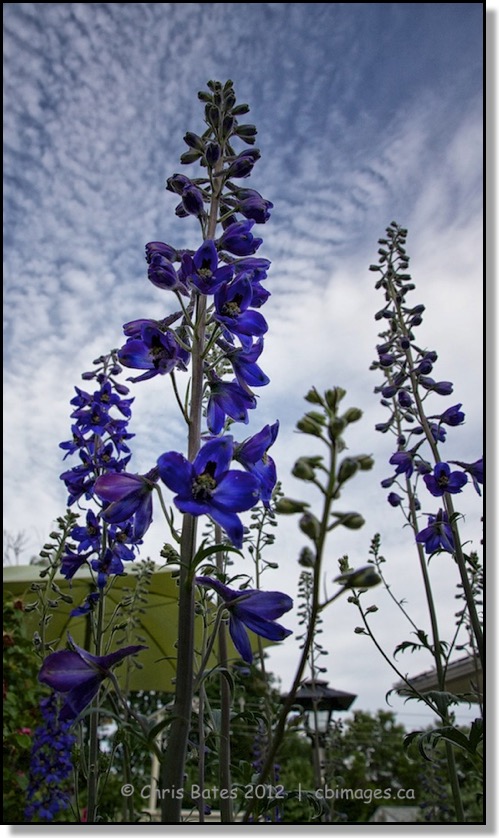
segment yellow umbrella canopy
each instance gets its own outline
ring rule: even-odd
[[[174,574],[167,568],[153,570],[146,585],[141,581],[141,574],[136,572],[141,565],[134,565],[130,573],[115,577],[106,595],[105,625],[109,625],[114,617],[114,624],[120,627],[111,634],[106,633],[114,639],[104,651],[109,652],[126,645],[145,644],[148,648],[119,666],[115,671],[122,685],[131,690],[174,692],[173,680],[176,670],[176,643],[178,620],[178,585]],[[57,607],[46,612],[51,615],[45,630],[45,642],[50,643],[53,650],[67,647],[68,631],[76,644],[93,651],[89,630],[90,626],[89,616],[70,616],[70,612],[82,603],[86,596],[96,589],[91,574],[82,568],[72,580],[67,580],[57,572],[53,580],[63,596],[73,598],[71,603],[60,598]],[[41,567],[34,565],[4,567],[4,589],[16,597],[22,598],[26,606],[37,601],[37,594],[31,586],[44,583],[40,576]],[[40,611],[27,611],[26,622],[28,632],[40,632]],[[195,628],[197,649],[202,646],[203,621],[198,617]],[[239,659],[238,653],[230,641],[229,656],[235,660]],[[252,646],[256,647],[256,637],[251,637]],[[210,661],[211,666],[216,663],[214,656]],[[57,592],[48,595],[57,598]],[[264,640],[264,645],[268,646],[270,641]]]

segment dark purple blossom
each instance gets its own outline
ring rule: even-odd
[[[409,408],[412,404],[412,398],[408,391],[402,389],[398,393],[398,401],[401,407],[405,408]]]
[[[455,552],[455,547],[453,535],[447,513],[440,509],[436,516],[430,515],[428,518],[428,526],[424,529],[420,531],[416,537],[418,543],[424,544],[426,553],[431,554],[438,551],[443,551],[451,553]]]
[[[418,380],[421,385],[426,389],[430,391],[434,392],[440,395],[448,395],[452,394],[453,390],[453,384],[448,381],[443,381],[437,382],[433,379],[429,377],[421,375]]]
[[[82,553],[80,552],[76,553],[68,546],[66,546],[61,559],[61,564],[60,573],[67,579],[72,579],[75,574],[95,551],[93,549],[86,553]]]
[[[97,694],[102,683],[110,674],[112,668],[128,656],[136,654],[148,647],[139,645],[133,646],[128,646],[104,656],[96,656],[77,646],[69,636],[70,643],[73,649],[54,652],[48,655],[43,662],[39,675],[39,681],[47,685],[57,692],[65,693],[65,700],[59,715],[59,721],[73,722],[83,710],[88,706]]]
[[[86,551],[99,551],[101,538],[102,537],[100,524],[95,514],[92,510],[88,510],[86,517],[86,526],[77,526],[72,529],[70,534],[71,538],[78,542],[78,553]]]
[[[483,484],[484,480],[483,457],[482,457],[473,463],[469,463],[460,461],[450,461],[451,463],[459,466],[470,475],[475,489],[481,497],[481,491],[478,484]]]
[[[184,175],[179,173],[176,173],[167,179],[166,186],[167,190],[177,194],[181,195],[184,189],[192,184],[192,182],[189,178]]]
[[[98,601],[99,601],[100,595],[98,591],[94,591],[87,595],[82,604],[73,609],[70,613],[70,616],[83,616],[91,612],[95,607]]]
[[[146,370],[143,374],[129,380],[136,382],[146,380],[158,375],[170,374],[178,365],[184,368],[189,354],[181,348],[171,330],[165,333],[155,326],[147,325],[142,328],[141,339],[129,339],[125,345],[118,351],[118,356],[122,364],[127,367]]]
[[[293,607],[293,600],[286,594],[279,592],[272,592],[249,589],[237,590],[232,589],[223,584],[219,580],[209,577],[199,576],[195,579],[198,585],[211,588],[216,591],[222,600],[229,613],[229,631],[234,645],[244,661],[248,664],[252,662],[253,656],[249,639],[246,629],[250,629],[256,634],[272,641],[282,641],[293,632],[274,622]]]
[[[103,500],[109,503],[101,513],[101,517],[109,523],[115,524],[134,519],[134,535],[135,539],[141,539],[149,527],[152,521],[152,492],[159,476],[156,468],[144,475],[124,473],[112,473],[101,475],[95,482],[95,494]]]
[[[95,480],[94,466],[92,461],[87,452],[81,448],[79,455],[82,462],[71,469],[64,472],[60,475],[60,479],[65,483],[68,493],[68,507],[85,496],[87,500],[90,499],[93,493],[93,487]]]
[[[218,241],[218,245],[221,249],[226,250],[237,256],[248,256],[254,254],[261,244],[263,240],[252,235],[251,230],[255,223],[252,219],[233,223],[228,226],[221,237]]]
[[[433,422],[429,422],[429,427],[435,442],[445,442],[446,437],[447,433],[445,428],[438,423]]]
[[[467,482],[467,475],[461,471],[457,471],[451,472],[450,467],[446,462],[440,462],[435,465],[433,474],[425,474],[423,478],[426,485],[431,494],[436,497],[441,497],[446,492],[453,494],[460,493],[463,487]]]
[[[213,375],[209,383],[210,391],[207,407],[207,422],[208,428],[212,434],[217,435],[223,430],[227,415],[235,421],[247,424],[249,420],[247,410],[256,408],[256,398],[236,381],[226,382]]]
[[[270,382],[268,376],[264,373],[256,362],[263,351],[263,338],[259,338],[250,346],[235,347],[223,340],[219,340],[218,344],[223,350],[225,358],[230,361],[235,375],[238,382],[242,387],[258,387],[267,385]]]
[[[106,585],[110,576],[117,576],[122,575],[125,571],[123,563],[119,555],[111,548],[107,548],[99,557],[91,560],[91,565],[92,569],[97,575],[97,587],[102,590]]]
[[[218,323],[222,324],[229,333],[238,337],[243,345],[249,348],[252,344],[253,337],[261,337],[268,331],[268,325],[261,312],[248,309],[252,302],[253,292],[251,281],[247,277],[243,276],[230,283],[221,286],[217,291],[214,298],[216,311],[214,318]]]
[[[268,454],[268,450],[274,443],[277,437],[279,429],[279,422],[277,421],[272,425],[266,425],[260,432],[235,446],[234,459],[258,479],[260,484],[261,498],[265,506],[269,508],[271,496],[277,480],[277,473],[274,460]]]
[[[414,470],[414,466],[413,457],[411,453],[404,451],[398,451],[392,455],[389,461],[391,465],[396,465],[396,474],[405,474],[407,478],[410,478]]]
[[[251,281],[253,292],[251,304],[252,308],[259,308],[266,302],[270,295],[269,291],[260,284],[267,276],[267,272],[271,264],[269,260],[263,258],[250,256],[238,260],[235,266],[236,274],[237,279],[244,273]]]
[[[175,261],[178,257],[178,253],[174,248],[167,244],[162,242],[150,242],[145,245],[146,260],[149,263],[155,254],[159,254],[171,262]]]
[[[270,219],[270,211],[273,207],[272,203],[261,196],[256,190],[250,189],[237,189],[234,194],[238,201],[235,207],[235,211],[242,214],[245,218],[254,220],[257,223],[264,223]]]
[[[223,284],[228,282],[233,278],[234,269],[232,265],[223,265],[218,268],[218,253],[214,241],[210,239],[206,239],[194,255],[184,254],[179,274],[182,281],[195,287],[203,294],[211,295]]]
[[[193,184],[189,184],[182,190],[181,197],[181,204],[187,214],[196,216],[198,219],[205,215],[203,195],[200,189]]]
[[[233,438],[229,435],[205,443],[192,463],[181,454],[176,452],[167,452],[160,456],[158,463],[160,477],[169,489],[175,493],[174,503],[181,512],[197,516],[207,514],[223,528],[235,546],[241,548],[243,539],[243,525],[236,513],[248,510],[256,504],[260,495],[259,481],[254,475],[241,471],[229,470],[234,448]]]
[[[401,496],[394,492],[390,492],[387,499],[388,499],[389,504],[394,507],[400,506],[402,502],[403,498]]]
[[[183,293],[186,293],[186,288],[179,278],[176,270],[171,262],[164,256],[158,252],[151,255],[147,274],[150,282],[155,286],[164,290],[179,290]]]
[[[463,405],[460,403],[455,405],[448,408],[439,416],[429,417],[432,418],[438,418],[440,423],[447,424],[451,426],[455,426],[459,425],[463,423],[465,418],[465,414],[460,409]]]
[[[230,165],[226,173],[229,178],[244,178],[249,176],[257,160],[260,158],[261,154],[258,149],[254,148],[255,149],[248,149],[241,152]]]
[[[72,439],[67,441],[61,442],[58,446],[67,452],[64,457],[65,460],[70,455],[83,448],[89,443],[90,436],[86,438],[84,434],[77,423],[71,426],[72,435]]]

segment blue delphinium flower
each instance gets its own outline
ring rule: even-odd
[[[98,591],[94,591],[87,595],[84,600],[83,603],[76,607],[70,612],[70,616],[83,616],[93,611],[99,601],[100,595]]]
[[[251,281],[253,294],[251,304],[253,308],[260,308],[268,299],[271,294],[268,290],[261,285],[261,282],[266,279],[268,270],[271,264],[270,260],[259,257],[248,256],[250,257],[238,259],[236,263],[236,273],[239,278],[243,274]]]
[[[221,339],[217,340],[217,345],[223,350],[225,358],[231,363],[234,373],[239,384],[243,387],[257,387],[266,386],[270,380],[256,362],[262,353],[264,344],[262,337],[249,346],[236,347]]]
[[[227,171],[228,177],[235,179],[248,177],[251,173],[256,161],[262,156],[258,148],[244,150],[237,155],[231,163]]]
[[[463,487],[467,482],[467,475],[461,471],[457,471],[451,472],[449,465],[444,462],[440,462],[435,465],[433,474],[424,474],[423,479],[428,489],[434,497],[440,497],[446,492],[453,494],[461,492]]]
[[[428,417],[431,418],[438,418],[439,422],[445,424],[452,426],[456,426],[462,424],[465,419],[465,414],[460,409],[462,406],[461,402],[448,408],[439,416]]]
[[[478,485],[484,483],[483,456],[473,463],[469,463],[460,461],[448,461],[459,466],[470,475],[476,492],[481,496],[481,491]]]
[[[252,344],[253,337],[259,337],[265,334],[268,329],[267,322],[259,311],[248,309],[252,302],[253,292],[251,281],[244,276],[222,286],[215,292],[215,303],[216,313],[213,318],[225,328],[226,333],[237,336],[243,345],[249,348]]]
[[[95,482],[94,491],[97,496],[108,503],[101,513],[101,517],[109,523],[115,524],[125,522],[133,517],[134,523],[134,539],[140,539],[144,536],[152,521],[153,506],[152,501],[152,492],[159,477],[158,469],[154,468],[145,475],[141,475],[125,473],[110,473],[102,475]]]
[[[218,241],[218,245],[221,250],[227,250],[231,253],[238,256],[248,256],[253,255],[262,243],[262,239],[254,237],[251,231],[255,223],[252,219],[233,223],[228,226]]]
[[[77,737],[70,733],[71,722],[58,719],[59,703],[56,693],[41,699],[40,707],[43,722],[35,729],[32,744],[28,786],[27,791],[27,804],[24,815],[30,823],[35,819],[39,821],[52,821],[57,814],[70,806],[71,786],[70,780],[73,772],[72,749]]]
[[[69,636],[72,649],[53,652],[46,657],[43,663],[38,677],[40,682],[46,684],[54,690],[65,695],[64,703],[59,714],[59,721],[73,722],[88,705],[97,694],[102,683],[110,674],[112,668],[128,656],[134,655],[148,647],[140,645],[128,646],[104,656],[96,656],[76,645]]]
[[[100,525],[96,515],[92,510],[88,510],[86,517],[86,526],[75,526],[71,531],[71,538],[78,542],[78,553],[88,550],[94,551],[100,549],[102,535]]]
[[[230,265],[218,266],[218,252],[213,240],[206,239],[197,251],[192,256],[187,253],[183,255],[179,273],[182,281],[206,295],[211,295],[222,285],[230,281],[234,273],[234,267]]]
[[[229,631],[233,642],[242,659],[247,663],[251,663],[253,658],[250,642],[246,629],[250,630],[259,635],[273,641],[281,641],[293,633],[274,621],[292,608],[293,600],[286,594],[279,592],[271,592],[251,589],[235,590],[228,587],[215,578],[204,576],[199,576],[195,579],[198,585],[211,588],[217,592],[229,612]]]
[[[139,376],[128,379],[134,382],[147,380],[158,375],[169,374],[178,367],[185,369],[188,358],[188,354],[180,345],[171,331],[164,332],[155,325],[147,325],[142,328],[140,339],[131,338],[118,352],[118,358],[123,365],[130,368],[146,370]]]
[[[398,451],[391,456],[389,461],[391,465],[396,465],[396,474],[405,474],[407,478],[412,476],[414,469],[414,465],[412,453],[405,451]]]
[[[426,553],[431,554],[438,551],[444,551],[454,553],[455,549],[454,538],[447,514],[444,510],[440,509],[436,516],[432,515],[428,516],[428,526],[417,534],[416,539],[418,543],[424,544]]]
[[[277,421],[272,425],[266,425],[259,433],[239,444],[235,444],[234,459],[240,463],[260,481],[261,500],[268,509],[271,497],[277,480],[277,474],[274,460],[268,454],[268,450],[274,443],[277,437],[279,429],[279,422]]]
[[[248,410],[256,408],[256,398],[236,381],[226,382],[212,374],[209,383],[209,397],[207,405],[207,422],[208,428],[212,434],[217,435],[222,431],[225,423],[226,415],[235,421],[247,424],[249,420]]]
[[[177,494],[173,501],[179,511],[196,516],[207,514],[223,528],[234,545],[240,549],[243,539],[243,525],[237,514],[253,507],[258,501],[260,494],[260,484],[256,477],[246,472],[228,469],[233,457],[234,445],[232,436],[225,436],[205,443],[192,463],[181,454],[173,451],[165,453],[158,458],[158,466],[160,477],[169,489]]]
[[[247,219],[251,219],[258,223],[264,223],[270,219],[270,211],[273,207],[273,203],[263,198],[261,194],[253,189],[236,189],[233,193],[237,201],[234,207],[234,211],[241,214]]]

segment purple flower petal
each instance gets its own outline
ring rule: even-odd
[[[243,660],[247,663],[252,663],[253,657],[252,651],[248,635],[245,629],[243,622],[233,615],[231,615],[229,626],[229,632],[235,647]]]

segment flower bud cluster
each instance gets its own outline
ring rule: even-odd
[[[319,455],[299,457],[292,470],[293,477],[316,485],[327,498],[336,500],[340,497],[342,487],[360,471],[370,470],[375,462],[370,455],[347,456],[338,461],[338,456],[346,447],[343,437],[345,429],[362,417],[362,411],[357,408],[351,407],[340,413],[340,406],[346,392],[342,387],[326,390],[322,396],[314,386],[305,397],[306,401],[318,408],[309,411],[298,421],[296,427],[301,433],[321,439],[329,450],[334,465],[331,472],[325,464],[323,456]],[[301,513],[299,528],[317,547],[324,536],[323,527],[317,518],[310,512],[308,503],[284,497],[280,499],[276,505],[276,512],[282,514]],[[327,525],[328,530],[341,525],[348,529],[358,529],[364,525],[364,519],[358,512],[331,512],[333,521]],[[310,558],[308,554],[300,557],[300,563],[306,566],[311,566]]]

